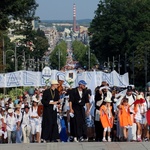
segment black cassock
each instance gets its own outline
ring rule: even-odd
[[[72,107],[74,111],[74,116],[72,119],[70,116],[70,131],[71,136],[79,138],[81,137],[86,138],[87,136],[87,129],[85,119],[85,109],[84,107],[86,103],[89,103],[88,94],[86,88],[82,93],[82,97],[80,97],[78,90],[78,88],[75,88],[71,90],[69,96],[69,101],[72,102]]]
[[[57,116],[57,109],[54,109],[54,105],[48,103],[52,100],[54,101],[58,101],[60,99],[58,90],[57,89],[53,90],[52,89],[48,89],[44,91],[42,99],[43,108],[43,112],[42,127],[41,139],[48,141],[55,141],[58,137],[59,134],[58,133]]]

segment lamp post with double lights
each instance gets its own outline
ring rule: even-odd
[[[40,67],[42,69],[47,65],[46,60],[40,60],[39,58],[35,59],[34,57],[32,58],[26,59],[25,64],[25,68],[26,66],[27,70],[33,71],[37,70],[35,71],[40,71]]]
[[[109,58],[108,56],[108,62],[104,62],[103,67],[104,67],[103,70],[106,74],[107,73],[111,72],[111,71],[110,67],[111,69]]]
[[[89,45],[90,40],[88,36],[87,38],[87,42],[88,50],[86,54],[88,55],[88,70],[90,70],[91,66],[91,56],[90,43]]]
[[[6,71],[6,67],[7,61],[6,63],[7,52],[12,52],[15,57],[16,55],[16,54],[14,50],[5,50],[7,51],[3,51],[3,61],[4,71],[4,75]],[[5,86],[3,90],[4,95],[6,95],[6,91],[7,93]]]
[[[36,67],[34,67],[38,70],[36,71],[40,71],[40,67],[41,69],[41,70],[46,66],[48,65],[46,61],[47,60],[43,60],[43,61],[38,58],[37,57],[37,61],[35,63]]]
[[[91,66],[91,52],[89,47],[88,46],[88,50],[86,54],[87,56],[88,54],[88,70],[90,70]]]
[[[27,70],[32,71],[35,69],[35,59],[33,58],[28,58],[30,59],[26,59],[26,65],[25,63]]]
[[[59,47],[58,52],[56,52],[56,55],[58,55],[58,70],[60,70],[60,57],[62,54],[60,50],[60,49]]]
[[[22,57],[23,58],[23,62],[24,66],[23,65],[24,71],[26,67],[25,66],[25,56],[21,55],[19,55],[18,57],[17,55],[16,64],[16,70],[18,70],[18,59]]]
[[[115,70],[116,64],[118,61],[116,61],[114,56],[113,56],[112,69],[113,70]]]
[[[7,65],[6,59],[7,61],[7,52],[13,52],[13,53],[12,57],[13,55],[15,60],[15,66],[16,64],[16,51],[12,50],[6,50],[4,53],[3,57],[4,63],[3,61],[5,67]],[[15,72],[16,70],[16,65],[15,67]],[[6,69],[7,68],[5,68],[5,69]],[[4,72],[5,72],[5,71],[4,70]]]

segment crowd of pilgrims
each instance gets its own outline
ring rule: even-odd
[[[149,126],[147,118],[147,112],[149,109],[149,103],[150,97],[144,95],[143,91],[136,91],[136,88],[133,86],[129,86],[123,89],[116,87],[110,87],[106,81],[103,81],[100,86],[97,86],[94,93],[92,95],[91,89],[87,88],[87,84],[84,80],[80,80],[77,87],[73,88],[68,88],[63,85],[63,80],[53,80],[51,83],[51,87],[47,88],[36,88],[33,95],[29,95],[27,91],[24,92],[22,96],[18,96],[16,100],[12,100],[11,98],[1,98],[0,103],[0,143],[30,143],[53,142],[84,142],[82,141],[93,142],[91,141],[97,142],[102,141],[102,142],[125,141],[139,141],[137,142],[145,141],[149,141]]]

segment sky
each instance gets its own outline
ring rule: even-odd
[[[40,20],[72,20],[73,18],[73,4],[76,4],[76,19],[93,19],[95,14],[94,13],[96,9],[97,11],[97,6],[100,0],[36,0],[36,1],[39,5],[39,6],[36,11],[36,16],[39,16],[40,18]]]

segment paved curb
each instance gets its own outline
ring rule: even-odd
[[[21,144],[0,144],[0,150],[150,150],[150,142],[115,142],[82,142],[77,143],[73,142],[74,143],[39,143]]]

